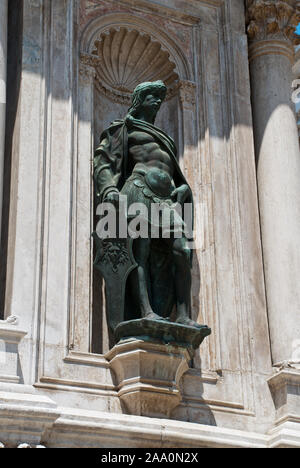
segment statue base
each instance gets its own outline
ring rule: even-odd
[[[161,418],[170,418],[171,413],[179,404],[182,398],[180,388],[181,378],[188,369],[195,350],[211,331],[208,327],[196,328],[155,320],[142,319],[122,323],[116,328],[115,335],[119,341],[106,356],[115,375],[118,395],[124,405],[126,412],[132,415]]]
[[[161,320],[152,320],[143,318],[120,323],[116,328],[114,334],[116,343],[125,338],[134,337],[152,341],[154,340],[158,340],[166,344],[173,343],[196,349],[200,346],[205,337],[211,334],[211,329],[205,325],[197,327],[198,328]]]

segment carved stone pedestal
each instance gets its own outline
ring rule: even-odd
[[[275,427],[270,434],[272,438],[271,447],[300,447],[300,370],[295,368],[284,368],[268,380],[268,382],[272,395],[276,411],[276,416]]]
[[[117,344],[106,356],[116,377],[119,396],[129,414],[143,416],[163,418],[169,418],[173,409],[181,402],[180,381],[183,375],[189,367],[189,363],[193,356],[194,350],[198,348],[206,336],[210,335],[211,331],[209,327],[203,326],[192,327],[163,320],[152,320],[144,318],[120,323],[116,328],[114,333]]]
[[[18,319],[15,317],[10,317],[4,321],[0,321],[0,382],[16,383],[20,383],[20,378],[18,374],[18,362],[19,358],[18,353],[18,347],[20,342],[28,332],[21,330],[18,326]]]
[[[128,338],[118,343],[106,356],[109,361],[117,379],[118,391],[119,396],[129,414],[143,416],[163,418],[169,418],[172,411],[181,401],[180,384],[181,378],[189,367],[189,362],[192,357],[193,351],[191,347],[172,344],[168,344],[134,338]]]

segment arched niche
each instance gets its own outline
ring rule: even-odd
[[[84,54],[92,54],[97,40],[98,40],[101,35],[106,33],[111,29],[125,28],[129,30],[136,30],[143,34],[149,35],[153,41],[157,41],[161,46],[162,50],[167,51],[174,62],[179,74],[181,80],[193,80],[194,78],[192,68],[185,55],[172,37],[153,23],[139,17],[122,13],[115,13],[108,15],[99,17],[90,22],[83,31],[80,43],[80,51]]]
[[[153,81],[160,79],[164,81],[168,88],[167,103],[162,107],[156,123],[173,137],[179,148],[179,153],[183,155],[182,114],[180,99],[189,99],[187,92],[195,94],[195,90],[193,86],[194,78],[193,68],[175,40],[171,36],[151,22],[128,14],[120,13],[96,18],[90,22],[83,31],[80,43],[80,52],[81,68],[90,67],[95,73],[93,82],[95,90],[94,99],[94,128],[95,144],[98,144],[99,137],[103,129],[114,119],[124,117],[130,104],[130,96],[136,85],[144,81]]]
[[[192,68],[187,59],[174,40],[154,24],[131,15],[116,14],[99,17],[88,24],[83,32],[80,43],[78,94],[78,156],[74,170],[75,181],[74,202],[75,209],[74,224],[74,243],[75,251],[73,269],[73,296],[70,319],[70,347],[76,352],[93,352],[99,354],[105,353],[108,349],[108,334],[105,313],[105,301],[101,279],[93,269],[93,249],[91,233],[95,225],[93,201],[92,158],[95,146],[99,143],[100,134],[113,120],[124,117],[130,105],[130,96],[136,85],[141,82],[162,79],[168,86],[167,99],[159,114],[156,124],[173,137],[179,149],[180,163],[187,176],[194,171],[192,160],[189,153],[197,146],[197,124],[195,120],[196,90]]]

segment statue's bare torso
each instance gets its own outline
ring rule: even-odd
[[[134,168],[136,164],[141,163],[145,166],[151,168],[155,167],[165,172],[170,176],[173,177],[174,170],[174,166],[172,160],[170,156],[167,152],[163,150],[155,138],[147,133],[142,131],[133,131],[129,133],[128,140],[129,154],[131,161],[132,168]]]

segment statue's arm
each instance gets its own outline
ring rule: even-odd
[[[182,184],[173,191],[171,195],[177,202],[181,204],[185,202],[191,195],[191,191],[190,187],[186,184]]]
[[[110,193],[118,193],[117,185],[115,176],[113,170],[112,166],[112,162],[108,157],[106,149],[108,145],[108,141],[105,137],[101,142],[95,153],[94,162],[94,179],[98,198],[102,201],[106,200]]]

